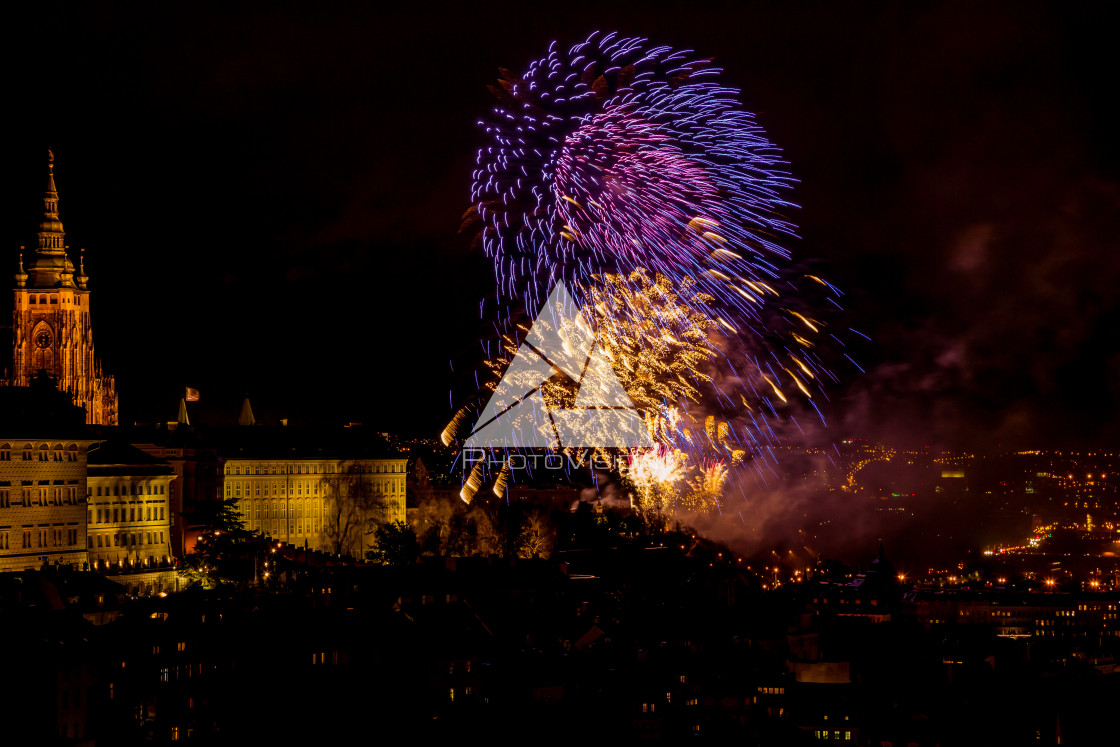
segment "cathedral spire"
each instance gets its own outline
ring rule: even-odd
[[[48,175],[46,187],[42,197],[42,211],[38,231],[38,243],[34,256],[29,258],[28,271],[30,283],[27,287],[38,288],[74,288],[74,267],[67,254],[67,248],[64,242],[65,232],[59,216],[59,197],[53,174],[54,153],[48,150]]]
[[[48,176],[46,188],[43,194],[42,203],[42,214],[39,227],[37,254],[63,254],[65,250],[63,241],[65,233],[59,214],[59,197],[53,174],[53,152],[48,149]]]

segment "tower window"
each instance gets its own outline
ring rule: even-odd
[[[57,304],[58,302],[58,297],[53,295],[50,298],[50,303],[53,304]]]
[[[31,304],[35,304],[37,303],[36,296],[33,295],[29,297],[29,303]]]

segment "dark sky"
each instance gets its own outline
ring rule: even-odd
[[[105,3],[59,5],[45,16],[9,22],[3,31],[6,127],[0,159],[0,262],[14,271],[18,244],[33,244],[46,145],[54,146],[68,243],[86,247],[99,356],[118,377],[122,415],[128,421],[172,418],[183,385],[203,391],[198,417],[231,421],[247,391],[260,418],[360,420],[388,428],[437,433],[449,415],[450,360],[477,347],[477,301],[493,289],[489,266],[456,232],[469,196],[470,170],[498,65],[521,70],[555,38],[568,45],[603,27],[714,56],[793,167],[802,237],[791,249],[847,291],[851,321],[875,339],[861,355],[867,375],[846,377],[828,412],[838,436],[852,433],[947,445],[1120,443],[1120,389],[1118,212],[1115,18],[1039,4],[792,3],[568,3],[399,4],[194,3],[141,5]]]

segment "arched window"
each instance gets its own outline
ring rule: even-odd
[[[0,461],[10,461],[11,457],[11,444],[6,443],[4,444],[0,444]]]
[[[29,298],[29,303],[31,304],[35,304],[37,303],[37,299],[35,295],[30,295]]]

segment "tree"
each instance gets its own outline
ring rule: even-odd
[[[555,532],[548,509],[516,501],[509,503],[501,499],[477,499],[468,505],[456,498],[442,497],[433,494],[418,505],[412,527],[423,553],[442,557],[498,555],[505,558],[524,557],[547,557],[551,555],[555,542]]]
[[[429,493],[424,499],[419,502],[413,523],[413,528],[420,542],[421,549],[424,553],[442,557],[473,555],[476,531],[471,515],[471,509],[459,499]]]
[[[486,511],[482,502],[476,502],[471,505],[469,513],[468,530],[472,554],[485,557],[501,554],[502,546],[502,534],[500,526],[491,512]]]
[[[375,532],[376,549],[372,553],[386,565],[407,565],[415,562],[419,551],[419,545],[416,534],[412,527],[404,522],[398,521],[380,525]]]
[[[555,542],[555,530],[549,517],[542,509],[536,509],[529,514],[527,522],[522,532],[519,553],[519,557],[526,558],[547,558],[551,555]]]
[[[384,511],[384,498],[360,469],[361,464],[351,464],[345,472],[323,476],[321,483],[322,487],[324,516],[324,534],[329,544],[327,549],[340,556],[345,554],[358,558],[362,557],[364,536]]]
[[[245,585],[254,578],[259,560],[267,551],[267,541],[244,528],[235,498],[218,501],[210,501],[198,504],[192,517],[192,522],[201,526],[201,531],[193,552],[186,555],[178,572],[192,583],[199,583],[209,588],[227,584]]]

